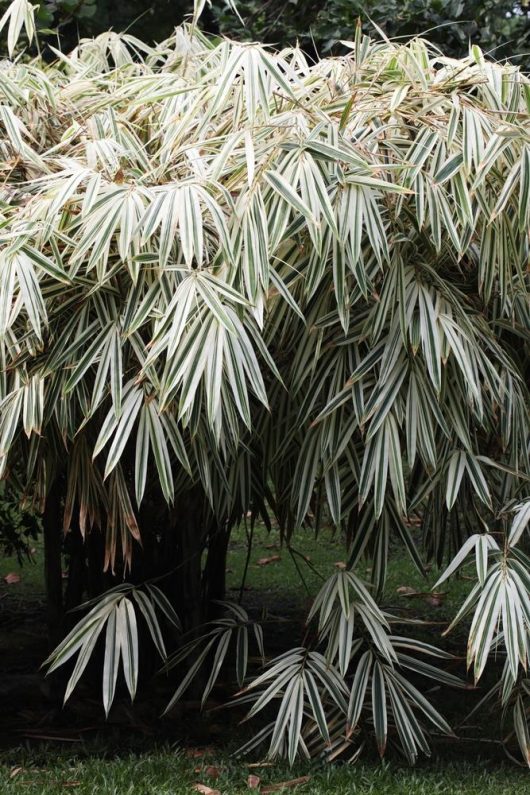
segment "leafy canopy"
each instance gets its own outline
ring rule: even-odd
[[[435,499],[450,512],[462,498],[479,514],[499,505],[495,464],[515,472],[527,469],[527,393],[518,363],[518,338],[529,325],[525,273],[528,254],[530,155],[527,128],[530,87],[517,68],[486,62],[477,49],[463,62],[433,56],[420,39],[406,46],[372,42],[359,34],[348,56],[308,64],[300,50],[274,53],[258,45],[212,42],[186,26],[155,49],[114,32],[86,42],[50,66],[4,62],[0,112],[3,160],[0,328],[2,356],[0,466],[43,500],[55,469],[66,460],[68,483],[66,527],[77,503],[83,529],[107,521],[111,562],[119,535],[127,558],[131,537],[138,536],[134,505],[142,503],[153,464],[165,500],[198,480],[219,517],[263,504],[266,495],[285,527],[299,525],[307,517],[315,487],[326,498],[333,523],[358,514],[367,539],[374,527],[387,534],[410,509]]]

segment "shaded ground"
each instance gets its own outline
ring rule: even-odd
[[[2,662],[0,728],[5,785],[0,782],[0,792],[56,793],[71,786],[78,793],[174,794],[189,792],[191,783],[202,776],[203,758],[157,750],[162,742],[194,748],[213,745],[222,749],[205,758],[204,765],[221,769],[220,782],[208,784],[224,793],[249,791],[245,783],[250,768],[227,759],[227,748],[235,748],[241,736],[237,715],[228,710],[210,713],[200,718],[179,720],[179,710],[168,718],[159,718],[175,687],[173,681],[157,677],[156,688],[145,682],[133,707],[126,698],[118,698],[107,723],[98,697],[101,672],[97,671],[62,710],[61,701],[65,683],[45,680],[38,669],[47,653],[45,630],[41,558],[42,550],[37,547],[35,554],[36,565],[26,564],[20,569],[15,560],[0,559],[0,658]],[[299,643],[303,637],[305,615],[322,579],[345,559],[341,540],[324,531],[316,541],[311,534],[297,540],[297,554],[280,547],[278,533],[256,529],[243,595],[243,605],[262,620],[269,655]],[[508,774],[497,767],[505,758],[499,744],[493,741],[499,731],[494,721],[483,721],[485,725],[459,728],[459,739],[435,742],[434,760],[476,759],[475,767],[443,768],[443,777],[432,765],[420,774],[402,771],[391,775],[385,768],[357,768],[353,771],[313,772],[304,792],[443,793],[523,793],[523,779],[515,767]],[[441,639],[441,633],[469,589],[469,579],[453,580],[435,600],[429,592],[438,575],[432,571],[426,582],[399,550],[391,554],[384,604],[395,616],[421,616],[427,624],[413,633],[459,653],[466,645],[462,634]],[[242,530],[234,535],[230,548],[227,569],[228,598],[238,599],[247,553],[246,537]],[[433,687],[428,695],[456,725],[477,699],[475,691],[447,693]],[[109,761],[100,770],[97,756],[154,748],[142,759]],[[263,768],[258,772],[263,781],[294,778],[287,770]],[[20,574],[20,582],[9,585],[3,581],[8,572]],[[368,788],[351,789],[364,776],[373,781]],[[453,672],[466,675],[461,659],[454,662]],[[221,701],[230,695],[230,689],[221,687],[216,696]],[[94,784],[107,775],[105,787]],[[466,781],[463,789],[454,788],[461,779]],[[401,635],[409,630],[399,625]],[[333,778],[324,786],[324,776]],[[404,588],[415,595],[403,595]],[[8,776],[19,767],[12,780]],[[176,788],[175,777],[182,783]]]
[[[16,558],[0,558],[0,657],[2,674],[0,678],[0,742],[4,745],[16,740],[23,728],[35,726],[35,710],[42,717],[49,708],[48,687],[38,669],[47,653],[44,599],[44,587],[42,579],[41,549],[35,553],[35,563],[25,562],[21,568]],[[4,578],[15,573],[21,580],[8,585]]]

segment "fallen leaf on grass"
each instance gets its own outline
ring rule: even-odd
[[[434,607],[440,607],[443,603],[443,595],[435,593],[425,597],[425,601],[429,604]]]
[[[287,781],[281,782],[263,787],[260,791],[262,795],[267,795],[267,793],[271,793],[280,791],[286,789],[297,787],[309,782],[312,777],[308,775]]]
[[[211,765],[205,767],[199,766],[195,768],[194,773],[201,773],[206,776],[213,779],[217,779],[221,774],[220,770],[218,767]]]
[[[410,586],[403,585],[396,588],[396,592],[402,595],[412,595],[416,593],[415,589]]]
[[[221,795],[220,791],[216,789],[212,789],[212,788],[206,785],[198,783],[193,786],[193,790],[202,794],[203,795]]]
[[[259,789],[261,780],[259,776],[252,774],[248,776],[247,783],[249,788],[252,789]]]
[[[421,598],[428,604],[435,607],[438,607],[442,605],[447,594],[447,592],[432,592],[416,591],[412,588],[408,586],[401,586],[396,590],[401,595],[410,598]]]
[[[80,737],[68,737],[62,736],[37,733],[24,732],[23,736],[29,739],[37,740],[65,742],[72,743],[82,743],[83,739]]]
[[[3,579],[8,585],[19,583],[21,580],[21,576],[13,572],[9,572],[11,573],[6,574]]]
[[[261,566],[265,566],[270,564],[271,563],[276,562],[281,560],[281,557],[278,555],[272,555],[274,556],[266,557],[258,559],[256,565]]]
[[[190,748],[186,749],[186,756],[190,758],[199,758],[213,753],[213,748],[209,747],[203,748]]]
[[[22,772],[23,768],[21,767],[15,767],[10,771],[9,778],[12,779],[14,778]]]

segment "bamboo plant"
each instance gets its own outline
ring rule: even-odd
[[[163,505],[178,518],[187,505],[227,534],[245,516],[278,522],[284,540],[324,521],[344,532],[349,552],[348,569],[325,583],[311,614],[318,618],[316,646],[296,648],[251,680],[241,694],[255,716],[267,703],[279,703],[276,719],[257,735],[271,738],[270,755],[352,751],[372,732],[382,755],[392,734],[411,761],[428,748],[426,729],[451,730],[408,677],[410,671],[456,687],[458,680],[420,657],[445,657],[433,647],[396,636],[378,602],[385,580],[390,541],[402,544],[421,571],[427,558],[454,571],[471,551],[477,555],[477,583],[456,620],[474,611],[467,659],[478,680],[491,653],[506,654],[506,666],[497,690],[527,762],[530,757],[528,664],[530,585],[524,541],[528,526],[528,395],[525,371],[529,337],[530,81],[516,67],[487,60],[476,46],[461,61],[445,57],[421,38],[402,45],[357,34],[346,55],[310,62],[297,47],[281,50],[205,37],[194,19],[156,47],[110,31],[46,62],[29,49],[13,60],[21,31],[30,47],[35,31],[31,3],[15,0],[0,22],[8,31],[9,59],[0,62],[0,473],[44,511],[53,484],[62,483],[63,530],[105,535],[105,567],[127,576],[151,517],[141,506]],[[120,593],[86,616],[50,658],[55,668],[78,650],[75,685],[106,622],[107,645],[118,644],[132,695],[137,659],[126,631],[140,609],[159,651],[158,590]],[[249,632],[249,618],[229,607],[228,624],[210,624],[210,635],[224,644],[214,663],[224,664],[229,638]],[[107,654],[104,675],[105,707],[112,702],[120,655]],[[195,555],[214,537],[195,519]],[[372,558],[372,581],[365,585],[358,577],[359,561]],[[173,605],[185,624],[187,606]],[[422,521],[417,534],[409,526],[414,516]]]

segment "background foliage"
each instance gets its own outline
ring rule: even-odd
[[[482,49],[497,58],[516,56],[526,63],[530,25],[528,3],[506,0],[329,0],[322,3],[314,3],[298,0],[291,2],[245,0],[238,7],[247,27],[242,26],[235,17],[214,2],[214,11],[222,32],[236,37],[264,40],[284,45],[299,40],[303,47],[323,52],[336,49],[340,40],[353,38],[356,22],[360,18],[366,31],[375,32],[372,22],[390,38],[415,36],[425,34],[447,54],[459,57],[466,53],[470,42],[480,44]]]
[[[38,536],[41,526],[38,516],[33,511],[26,511],[21,508],[20,500],[4,483],[0,483],[0,551],[7,556],[17,555],[18,559],[29,558],[31,546]]]
[[[340,40],[353,38],[357,19],[361,19],[365,30],[374,33],[373,23],[389,37],[408,37],[425,34],[447,54],[459,57],[466,54],[470,42],[476,44],[497,59],[510,58],[525,68],[528,63],[530,47],[530,13],[528,0],[325,0],[315,3],[304,0],[239,0],[237,7],[243,21],[239,20],[225,0],[213,0],[211,7],[206,7],[201,22],[204,29],[241,40],[267,41],[280,46],[292,45],[297,41],[311,54],[340,49]],[[75,47],[78,36],[96,35],[111,27],[117,31],[128,30],[148,42],[163,40],[193,9],[192,0],[71,0],[44,0],[38,13],[38,22],[42,28],[58,28],[64,49]],[[7,6],[7,0],[1,0],[0,8]]]

